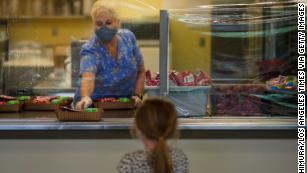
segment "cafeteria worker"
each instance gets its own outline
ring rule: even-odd
[[[144,89],[145,69],[142,55],[136,41],[135,35],[130,31],[126,29],[119,29],[120,22],[117,14],[114,9],[107,4],[111,1],[99,0],[93,4],[91,11],[91,15],[93,22],[95,34],[89,41],[82,46],[80,53],[81,57],[80,68],[80,84],[76,91],[74,101],[76,109],[84,109],[90,106],[95,99],[113,97],[117,98],[122,97],[128,97],[134,100],[137,106],[141,101],[141,95]]]

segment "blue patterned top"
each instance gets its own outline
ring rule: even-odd
[[[128,97],[133,95],[136,81],[137,79],[137,73],[143,65],[143,58],[141,54],[140,50],[137,44],[135,36],[131,31],[124,29],[119,29],[116,35],[118,42],[118,56],[116,59],[112,57],[105,47],[104,48],[100,42],[99,44],[98,38],[95,36],[90,40],[82,46],[80,53],[81,57],[80,70],[80,75],[86,72],[92,73],[96,76],[95,80],[95,84],[94,91],[91,97],[93,99],[101,98],[106,97]],[[75,101],[80,100],[80,81],[79,86],[76,92],[75,97]]]

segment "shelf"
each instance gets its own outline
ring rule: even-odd
[[[91,20],[91,16],[87,15],[61,15],[41,16],[31,16],[27,15],[13,16],[7,16],[4,15],[0,16],[0,22],[3,21],[1,22],[6,21],[4,22],[15,20],[43,20],[41,19],[48,20]],[[119,20],[123,23],[132,23],[136,24],[140,23],[141,24],[148,23],[152,24],[153,23],[159,23],[159,18],[151,17],[153,18],[136,19],[124,18]]]
[[[4,21],[2,20],[38,20],[42,19],[53,20],[69,20],[74,19],[78,20],[83,19],[91,19],[91,17],[89,16],[80,15],[76,15],[56,16],[52,15],[54,16],[2,16],[1,15],[0,20]]]

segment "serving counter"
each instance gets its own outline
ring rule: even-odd
[[[103,118],[102,121],[96,122],[61,122],[57,120],[54,112],[36,112],[9,113],[0,115],[0,138],[3,139],[81,139],[126,139],[130,138],[130,129],[133,119],[131,118]],[[229,117],[225,117],[179,118],[179,126],[181,137],[186,139],[195,138],[296,138],[297,119],[290,117]]]

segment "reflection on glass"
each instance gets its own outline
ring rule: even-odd
[[[93,34],[93,27],[90,15],[91,6],[95,0],[49,0],[45,1],[39,0],[4,0],[0,2],[0,20],[3,21],[3,31],[1,30],[1,34],[5,32],[9,37],[7,44],[10,50],[5,50],[1,45],[1,53],[6,53],[6,61],[1,64],[1,77],[3,74],[3,85],[1,85],[1,90],[4,94],[13,95],[51,95],[64,92],[73,93],[79,81],[80,48]],[[128,0],[116,0],[111,3],[116,3],[122,22],[122,28],[127,28],[134,32],[137,38],[144,57],[146,66],[151,69],[151,62],[155,63],[153,70],[157,71],[158,55],[158,44],[159,32],[158,15],[161,2],[157,1],[153,3],[149,3],[146,1]],[[0,60],[5,60],[2,55]]]
[[[289,2],[274,2],[246,4],[234,4],[203,6],[180,10],[168,10],[170,39],[169,46],[170,69],[169,76],[169,98],[176,104],[178,113],[183,116],[201,116],[205,115],[220,116],[297,116],[297,107],[296,102],[297,98],[296,91],[297,81],[296,60],[297,26],[296,22],[297,14],[297,2],[287,1]],[[177,93],[179,87],[183,92]]]

